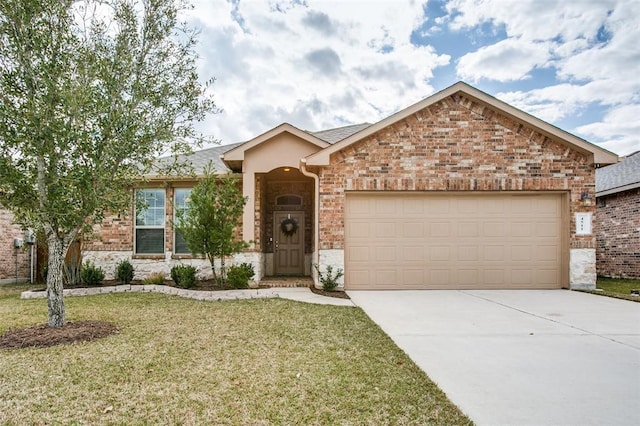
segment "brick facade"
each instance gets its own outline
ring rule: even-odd
[[[331,166],[320,169],[320,250],[344,249],[344,215],[345,191],[561,191],[569,193],[570,228],[569,249],[596,249],[595,235],[575,236],[574,212],[595,212],[595,181],[593,168],[585,156],[491,109],[460,94],[456,94],[431,105],[404,119],[332,155]],[[583,202],[581,195],[585,192],[590,198]]]
[[[13,220],[13,216],[9,211],[0,209],[0,283],[11,282],[15,282],[16,278],[20,281],[25,281],[29,279],[30,275],[29,269],[30,263],[30,257],[29,246],[25,244],[21,249],[14,248],[14,238],[24,239],[24,232],[20,226],[15,224]],[[16,274],[16,263],[17,265],[17,276]]]
[[[596,231],[598,240],[597,253],[597,269],[598,275],[610,277],[640,278],[640,189],[635,189],[617,193],[598,198]]]

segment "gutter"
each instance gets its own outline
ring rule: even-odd
[[[303,175],[314,179],[314,186],[315,190],[314,205],[315,216],[314,225],[314,249],[315,259],[312,260],[312,268],[311,272],[313,277],[314,285],[318,285],[317,275],[314,271],[313,265],[319,265],[319,209],[320,205],[319,200],[319,177],[318,175],[307,170],[306,158],[302,158],[300,161],[300,170]]]

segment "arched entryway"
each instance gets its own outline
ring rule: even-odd
[[[313,179],[303,175],[298,169],[290,167],[280,167],[267,173],[256,175],[260,198],[260,211],[259,232],[262,251],[265,255],[265,276],[292,276],[311,275],[311,256],[313,248],[313,239],[314,183]]]

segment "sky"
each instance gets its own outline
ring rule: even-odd
[[[247,141],[286,121],[302,130],[314,131],[380,120],[458,82],[462,81],[564,130],[622,156],[640,150],[640,0],[372,0],[316,1],[312,0],[196,0],[186,20],[200,31],[199,69],[202,80],[216,79],[211,89],[220,112],[198,125],[199,130],[225,144]]]

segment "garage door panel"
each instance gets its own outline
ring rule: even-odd
[[[379,246],[374,248],[374,252],[375,254],[373,260],[377,263],[383,263],[394,262],[398,261],[397,254],[397,250],[396,246],[384,245],[386,246]]]
[[[347,289],[386,288],[560,288],[563,282],[561,270],[563,247],[562,194],[458,194],[407,193],[348,193],[345,214],[346,237],[345,246],[345,285]]]
[[[422,245],[416,246],[405,246],[401,248],[402,256],[403,261],[408,263],[419,262],[425,262],[425,247]]]
[[[450,222],[438,221],[440,222],[435,222],[430,224],[430,230],[429,237],[450,237],[451,235]]]
[[[354,264],[363,262],[368,263],[370,259],[370,246],[359,246],[353,245],[348,248],[349,253],[349,257]]]
[[[401,224],[402,228],[402,236],[405,238],[417,239],[421,239],[425,238],[425,232],[424,234],[425,224],[422,222],[412,221],[408,221]]]

